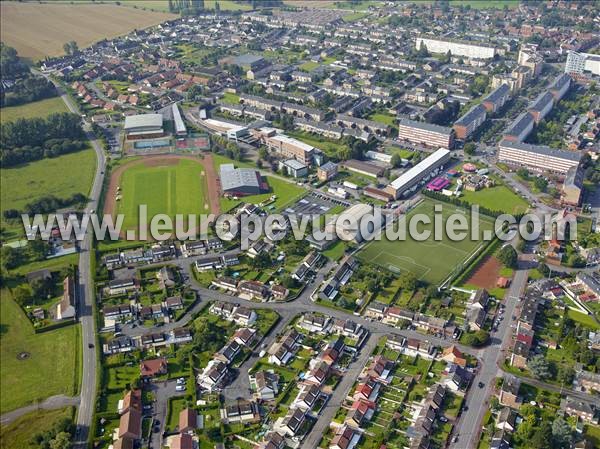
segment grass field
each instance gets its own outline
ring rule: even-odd
[[[57,394],[74,395],[78,381],[79,369],[78,355],[79,351],[79,324],[35,335],[32,325],[21,309],[12,299],[4,288],[0,293],[0,408],[0,414]],[[17,355],[26,351],[30,356],[24,360],[18,360]]]
[[[70,406],[66,408],[51,410],[38,410],[24,415],[9,424],[0,428],[0,449],[7,449],[15,448],[26,449],[38,449],[40,445],[32,443],[31,439],[34,434],[45,432],[51,430],[58,421],[63,418],[72,418],[73,410]],[[32,423],[36,423],[33,429]]]
[[[176,214],[196,214],[209,213],[210,209],[207,199],[207,184],[202,164],[193,160],[179,159],[176,164],[157,166],[148,166],[144,164],[139,164],[125,170],[121,178],[120,184],[122,196],[119,206],[119,212],[125,215],[123,227],[126,229],[137,228],[138,224],[139,204],[146,204],[149,218],[157,214],[166,214],[174,219]]]
[[[458,266],[468,259],[482,242],[478,241],[471,241],[468,237],[461,241],[452,241],[443,233],[442,240],[434,241],[433,225],[426,226],[420,225],[421,230],[427,229],[433,232],[427,241],[418,241],[411,238],[409,234],[409,229],[407,225],[407,236],[405,241],[389,241],[385,237],[378,241],[372,241],[362,250],[358,254],[358,258],[364,262],[371,263],[384,267],[394,272],[410,271],[420,280],[436,285],[440,283]],[[424,214],[430,217],[433,223],[434,207],[434,201],[425,200],[414,209],[405,217],[400,217],[400,220],[409,220],[416,214]],[[446,219],[450,214],[459,213],[465,215],[470,225],[470,218],[467,211],[450,205],[445,205],[442,214],[444,224]],[[493,220],[482,218],[479,225],[480,236],[484,230],[493,230]]]
[[[96,162],[95,152],[91,149],[87,149],[79,152],[64,155],[54,158],[45,159],[10,168],[1,168],[0,173],[0,198],[1,210],[12,209],[21,209],[26,204],[47,195],[53,195],[60,198],[66,198],[76,193],[88,195],[95,170]],[[7,238],[11,238],[11,226],[2,219],[2,225],[6,227]]]
[[[20,56],[37,60],[41,59],[45,56],[56,56],[64,54],[63,44],[71,40],[75,40],[81,49],[95,42],[105,38],[110,38],[125,34],[135,29],[142,29],[176,17],[176,15],[163,12],[155,12],[110,4],[82,4],[75,6],[71,4],[45,4],[18,2],[1,2],[0,6],[1,26],[1,41],[17,49]]]
[[[529,205],[526,200],[516,194],[506,186],[502,185],[484,189],[475,192],[463,190],[461,199],[471,204],[477,204],[482,207],[492,210],[498,210],[505,213],[516,214],[523,213],[528,209]]]
[[[309,61],[304,63],[299,66],[299,69],[307,72],[311,72],[321,65],[317,62],[311,61]]]
[[[22,118],[45,117],[53,113],[64,112],[69,112],[60,96],[46,99],[33,102],[17,106],[5,107],[0,110],[0,123],[12,121]]]

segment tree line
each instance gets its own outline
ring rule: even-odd
[[[0,127],[0,161],[5,167],[49,157],[81,150],[86,145],[84,141],[85,135],[81,125],[79,115],[70,113],[55,113],[45,118],[22,118],[12,122],[2,123]]]
[[[15,49],[0,42],[0,72],[3,79],[15,79],[20,78],[29,74],[29,67],[18,57],[18,53]]]
[[[48,195],[26,204],[23,209],[20,211],[16,209],[8,209],[3,212],[4,219],[15,219],[19,218],[20,214],[24,213],[29,215],[50,213],[60,209],[83,204],[89,199],[82,193],[76,193],[66,198],[59,198],[53,195]]]
[[[2,107],[19,105],[43,99],[57,96],[57,92],[53,83],[42,77],[36,77],[30,76],[16,82],[10,89],[2,93],[0,99],[0,106]]]

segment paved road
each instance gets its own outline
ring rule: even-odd
[[[82,449],[87,447],[89,430],[92,423],[94,407],[96,398],[96,385],[97,381],[96,370],[97,361],[95,325],[93,310],[93,281],[90,266],[90,250],[92,246],[92,227],[89,227],[84,240],[80,243],[78,301],[78,315],[82,328],[83,366],[80,397],[81,401],[78,409],[75,435],[73,443],[73,449]],[[106,160],[103,150],[92,133],[86,129],[86,134],[95,151],[97,160],[96,170],[86,211],[96,210],[102,189]],[[79,114],[78,108],[58,83],[54,83],[63,101],[71,112]]]
[[[162,435],[166,428],[165,423],[167,415],[168,404],[169,398],[185,395],[186,391],[180,392],[176,392],[176,379],[159,382],[153,382],[149,384],[149,390],[153,393],[155,400],[153,404],[153,421],[150,447],[153,448],[158,449],[163,447],[163,440]],[[154,432],[155,428],[159,428],[159,432]]]
[[[44,401],[19,408],[6,413],[0,416],[0,425],[6,425],[25,414],[33,411],[42,409],[45,410],[52,410],[70,406],[77,406],[80,402],[79,396],[75,397],[70,397],[63,395],[56,395],[45,399]]]
[[[236,379],[221,391],[223,395],[227,400],[234,400],[240,398],[246,398],[249,396],[250,386],[248,375],[249,370],[257,363],[260,358],[259,354],[263,348],[268,349],[277,337],[290,322],[294,316],[288,313],[285,318],[281,318],[273,329],[262,340],[253,353],[236,371]]]
[[[521,268],[515,272],[514,278],[504,303],[506,308],[504,314],[505,318],[499,325],[497,330],[491,334],[491,342],[487,347],[480,351],[479,367],[465,401],[468,410],[462,413],[455,428],[453,435],[459,435],[458,441],[450,445],[449,448],[460,449],[474,448],[478,445],[482,419],[488,409],[489,398],[494,388],[495,378],[503,374],[499,367],[503,361],[505,348],[509,347],[512,336],[512,330],[511,325],[515,323],[512,319],[519,297],[527,283],[528,271]],[[483,389],[478,387],[479,382],[484,384]]]
[[[364,344],[357,359],[351,363],[347,371],[343,374],[342,378],[318,418],[315,424],[308,435],[303,442],[301,447],[304,449],[315,449],[323,436],[329,427],[337,411],[346,397],[367,362],[370,355],[377,345],[378,338],[374,338],[370,335]]]

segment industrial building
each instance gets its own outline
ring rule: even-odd
[[[482,104],[486,109],[488,113],[495,113],[504,106],[506,102],[510,97],[510,90],[509,86],[505,84],[501,84],[500,86],[495,89],[487,96],[483,100]]]
[[[405,172],[399,177],[393,181],[386,187],[385,191],[397,199],[406,193],[417,188],[420,183],[426,180],[432,175],[437,173],[450,159],[450,150],[441,148]]]
[[[523,142],[531,132],[534,126],[534,119],[532,115],[528,112],[523,112],[512,122],[504,133],[504,140],[508,141],[517,142]]]
[[[433,36],[423,35],[416,37],[415,43],[416,49],[420,49],[423,43],[429,52],[445,54],[449,51],[454,56],[462,56],[470,58],[483,59],[491,59],[495,57],[496,53],[496,47],[476,42],[454,39],[440,39]]]
[[[454,141],[454,129],[432,124],[405,119],[399,120],[398,135],[398,139],[407,141],[415,144],[440,148],[451,149]]]
[[[257,170],[246,168],[235,168],[233,164],[222,164],[220,167],[220,182],[223,195],[238,196],[236,197],[265,193],[269,191],[269,186]]]
[[[172,114],[174,122],[175,134],[180,137],[187,136],[187,130],[184,122],[181,116],[177,103],[173,103],[172,108]]]
[[[140,139],[160,137],[164,136],[163,122],[163,118],[162,114],[140,114],[138,115],[134,115],[126,116],[125,119],[124,129],[126,134],[127,139]]]
[[[458,139],[466,139],[485,122],[487,115],[487,109],[481,104],[474,106],[454,123],[453,128]]]
[[[532,170],[540,172],[549,171],[563,174],[567,174],[570,168],[578,166],[582,155],[581,153],[555,149],[541,145],[533,145],[515,141],[511,141],[504,139],[499,143],[498,161],[511,165],[524,166]]]

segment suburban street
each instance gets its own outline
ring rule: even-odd
[[[95,321],[93,310],[94,296],[94,284],[90,265],[90,261],[93,238],[93,229],[89,226],[84,240],[80,242],[80,249],[78,273],[79,286],[78,291],[78,314],[81,327],[82,353],[83,357],[80,390],[80,400],[77,415],[75,435],[73,443],[74,448],[87,448],[89,433],[92,423],[95,406],[97,383],[96,371],[98,362],[97,357]],[[99,200],[102,190],[106,160],[104,152],[93,134],[86,128],[86,135],[96,153],[97,162],[95,175],[90,193],[86,213],[97,209]],[[73,104],[70,98],[58,83],[53,81],[63,101],[72,113],[79,114],[78,108]]]

